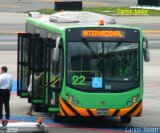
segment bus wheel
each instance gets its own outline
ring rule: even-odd
[[[127,117],[121,117],[121,122],[124,123],[130,123],[132,118],[129,116],[125,116]]]
[[[63,117],[57,114],[53,114],[53,121],[57,123],[61,123],[63,119]]]

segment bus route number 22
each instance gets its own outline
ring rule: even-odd
[[[72,85],[85,85],[85,76],[81,75],[81,76],[74,75],[72,78]]]

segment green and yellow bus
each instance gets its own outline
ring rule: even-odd
[[[53,120],[56,122],[61,122],[63,117],[67,116],[74,117],[78,116],[85,117],[106,117],[120,117],[122,123],[127,123],[131,122],[131,118],[141,116],[143,103],[143,55],[145,61],[148,62],[149,58],[148,41],[144,37],[141,29],[126,26],[118,25],[114,18],[100,14],[89,12],[58,12],[51,15],[42,15],[37,12],[31,12],[26,20],[26,32],[18,34],[18,54],[17,91],[17,95],[23,98],[28,98],[28,88],[30,81],[30,75],[34,75],[38,71],[43,73],[42,79],[39,79],[38,83],[34,80],[34,76],[32,76],[32,103],[35,107],[40,108],[53,114]]]

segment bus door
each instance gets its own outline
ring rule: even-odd
[[[62,64],[63,58],[62,60],[63,54],[62,55],[62,50],[61,48],[59,54],[60,56],[59,61],[54,61],[53,59],[53,55],[54,49],[56,46],[56,40],[50,39],[48,39],[45,46],[46,46],[45,50],[45,54],[46,66],[45,65],[46,71],[45,86],[46,94],[46,98],[45,102],[48,103],[48,111],[53,112],[58,112],[59,110],[59,97],[62,80],[61,78],[62,73],[60,71],[62,68]]]
[[[35,104],[39,105],[43,105],[44,101],[44,79],[43,81],[44,77],[44,62],[45,64],[44,55],[44,39],[40,37],[32,37],[31,40],[32,47],[31,50],[31,73],[30,77],[32,84],[32,103]]]
[[[18,45],[17,62],[17,95],[21,97],[22,98],[28,97],[28,88],[30,73],[30,52],[31,50],[30,39],[32,35],[28,33],[18,33]]]
[[[49,111],[53,111],[57,105],[58,101],[59,101],[58,98],[58,94],[54,92],[55,86],[56,83],[59,77],[53,73],[53,69],[54,67],[52,61],[53,54],[53,50],[55,46],[55,40],[51,39],[52,38],[47,38],[45,41],[45,79],[44,77],[45,84],[44,88],[45,92],[45,104],[48,106],[49,110]]]

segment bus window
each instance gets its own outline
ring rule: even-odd
[[[104,88],[106,87],[104,86],[111,86],[111,87],[113,91],[122,88],[125,90],[128,89],[133,88],[138,85],[139,73],[139,61],[138,57],[139,51],[138,53],[139,48],[138,43],[115,42],[68,42],[67,45],[67,83],[73,87],[73,86],[78,89],[89,90],[93,91],[94,89],[98,89],[100,90]],[[97,87],[94,86],[94,79],[99,80],[100,85]],[[124,83],[129,85],[125,87],[119,87],[124,85]]]
[[[59,47],[59,53],[58,58],[59,56],[58,60],[52,60],[51,66],[52,64],[51,71],[55,78],[56,79],[54,83],[55,87],[56,88],[54,88],[56,92],[59,92],[62,84],[62,78],[63,72],[61,71],[63,71],[62,67],[63,61],[63,44],[61,43],[63,43],[61,39],[60,38]],[[51,57],[53,57],[54,53],[54,50],[52,50],[51,53],[52,53]]]
[[[35,75],[36,75],[37,78],[39,74],[44,71],[44,58],[46,58],[42,55],[44,55],[44,39],[39,37],[36,38],[33,38],[32,41],[32,55],[33,55],[31,60],[31,64],[32,68],[31,66],[32,73],[30,74]],[[32,83],[33,99],[43,99],[43,77],[39,78],[37,82],[34,78],[34,76],[32,76]]]
[[[67,82],[69,84],[75,86],[79,88],[80,86],[82,89],[86,89],[91,88],[92,85],[91,80],[92,82],[92,78],[97,77],[101,78],[102,77],[101,68],[100,70],[101,57],[100,53],[97,52],[97,47],[99,43],[95,44],[94,42],[92,43],[86,44],[83,42],[69,42],[67,48],[68,57],[67,60],[67,71],[68,69],[67,76],[68,77]]]
[[[108,88],[113,88],[111,89],[116,90],[119,88],[127,89],[135,87],[139,85],[138,83],[139,77],[139,58],[138,60],[139,51],[138,53],[139,48],[138,43],[127,43],[123,42],[119,43],[114,42],[116,43],[114,45],[108,42],[103,45],[113,45],[111,50],[108,50],[111,52],[107,52],[106,50],[106,55],[104,59],[106,65],[108,65],[103,69],[109,71],[107,72],[108,73],[104,72],[105,75],[104,76],[106,84],[106,86],[111,86]],[[124,82],[127,86],[125,86],[124,88]],[[119,86],[123,86],[123,87],[121,87]],[[105,46],[108,47],[110,46]]]
[[[20,95],[22,97],[27,97],[28,95],[27,88],[28,88],[30,73],[30,54],[31,48],[29,44],[30,44],[30,40],[29,40],[31,36],[31,34],[25,33],[19,33],[18,36],[18,66],[17,83],[17,87],[18,95]]]

